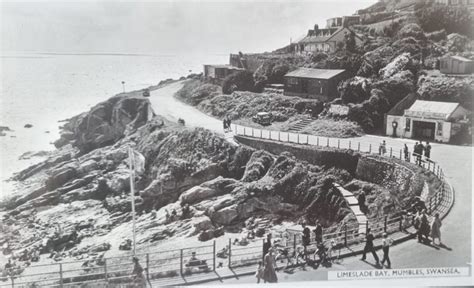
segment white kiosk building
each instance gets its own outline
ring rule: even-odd
[[[386,116],[386,135],[395,137],[412,138],[429,141],[450,142],[451,137],[455,135],[461,131],[463,122],[467,122],[466,117],[469,112],[458,103],[430,101],[417,100],[407,109],[402,110],[396,105]]]

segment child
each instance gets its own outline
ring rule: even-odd
[[[264,270],[263,264],[262,261],[259,261],[258,263],[258,267],[255,275],[257,279],[257,284],[260,283],[260,279],[263,278]]]

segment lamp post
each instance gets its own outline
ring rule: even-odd
[[[395,120],[393,122],[392,120],[393,135],[391,136],[396,137],[396,131],[398,124]]]
[[[123,91],[124,94],[125,92],[125,81],[120,82],[122,83]]]

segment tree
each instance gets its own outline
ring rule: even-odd
[[[472,26],[473,20],[474,20],[469,10],[464,7],[445,5],[428,2],[419,6],[415,13],[417,20],[420,25],[426,32],[430,32],[445,29],[448,34],[453,33],[458,33],[466,35],[472,38],[474,37],[474,30]]]
[[[351,32],[345,34],[344,37],[344,46],[346,50],[347,51],[352,52],[356,52],[356,45],[355,34],[353,31],[349,31]]]
[[[245,70],[243,71],[239,71],[228,76],[223,80],[222,89],[223,94],[230,94],[234,91],[255,91],[255,85],[253,75],[250,71]]]

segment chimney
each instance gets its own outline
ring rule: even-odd
[[[317,32],[319,29],[319,28],[318,24],[315,24],[314,26],[314,30],[317,34]]]

